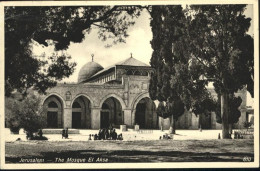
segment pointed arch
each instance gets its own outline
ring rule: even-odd
[[[101,100],[99,104],[99,108],[102,108],[102,106],[106,99],[111,98],[109,97],[113,97],[119,101],[122,107],[122,109],[123,111],[126,107],[125,103],[121,97],[119,95],[115,94],[109,94],[107,95],[101,99]]]
[[[81,94],[77,94],[71,101],[70,107],[72,108],[72,106],[75,100],[76,99],[81,96],[83,96],[87,98],[90,102],[90,107],[94,106],[94,103],[91,97],[84,93],[79,93]]]

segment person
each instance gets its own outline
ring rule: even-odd
[[[112,139],[115,140],[117,139],[117,134],[114,128],[112,134]]]
[[[99,138],[97,134],[94,135],[94,140],[98,140]]]
[[[91,138],[91,134],[89,134],[89,136],[88,140],[93,140]]]
[[[29,133],[30,132],[26,131],[26,138],[28,141],[29,137]]]
[[[65,138],[68,139],[68,128],[66,128],[65,134]]]
[[[111,132],[113,129],[113,128],[112,124],[110,124],[109,129]]]
[[[104,139],[107,140],[109,139],[109,134],[108,129],[105,129],[104,134]]]
[[[62,131],[62,139],[67,137],[66,136],[66,134],[65,136],[66,132],[64,128]]]
[[[42,138],[43,133],[41,128],[38,133],[39,137]]]

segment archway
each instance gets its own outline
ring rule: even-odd
[[[62,128],[63,126],[63,105],[62,101],[58,96],[52,95],[47,98],[46,99],[43,104],[45,110],[46,116],[45,114],[46,127],[49,128]]]
[[[78,128],[76,129],[85,128],[91,128],[91,103],[89,99],[84,96],[79,96],[73,101],[72,106],[72,128]]]
[[[145,97],[140,100],[139,101],[136,106],[135,119],[135,124],[138,124],[140,129],[150,129],[157,128],[158,124],[157,123],[156,107],[154,102],[149,98],[147,97]]]
[[[124,123],[123,120],[123,112],[121,104],[119,100],[118,100],[114,97],[109,97],[103,102],[100,115],[100,127],[103,128],[107,128],[111,125],[116,128],[118,128]]]

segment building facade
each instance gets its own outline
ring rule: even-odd
[[[133,128],[137,123],[141,129],[158,129],[162,127],[167,130],[170,125],[169,119],[163,119],[157,116],[156,111],[156,104],[150,98],[148,93],[149,89],[150,76],[153,69],[148,65],[132,57],[130,57],[123,61],[104,69],[102,66],[92,60],[83,66],[80,71],[78,77],[78,83],[68,84],[59,84],[55,87],[48,90],[46,95],[43,98],[43,103],[45,111],[45,117],[47,128],[64,128],[87,129],[96,129],[105,128],[111,125],[116,128],[120,128],[120,125],[125,125],[129,128]],[[177,128],[182,129],[198,129],[200,124],[205,129],[221,129],[221,125],[216,123],[216,115],[213,113],[206,117],[197,117],[192,113],[186,110],[185,114],[180,117],[177,123]],[[243,101],[241,105],[241,116],[238,124],[238,128],[242,124],[246,116],[246,91],[242,90],[236,94],[242,97]],[[214,96],[214,92],[212,89],[212,93]]]

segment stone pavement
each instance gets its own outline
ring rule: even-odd
[[[176,134],[172,136],[174,140],[201,140],[218,139],[219,132],[221,136],[221,130],[202,130],[201,132],[198,130],[176,130]],[[161,138],[164,134],[168,133],[168,130],[160,131],[162,130],[146,130],[137,132],[132,129],[127,130],[129,131],[123,132],[118,129],[116,129],[117,134],[118,134],[122,133],[124,141],[148,140],[158,140],[161,135]],[[62,139],[62,138],[61,134],[44,134],[48,139],[48,141],[88,141],[89,135],[90,134],[98,134],[98,130],[90,130],[84,129],[86,130],[80,130],[80,134],[69,134],[69,138],[67,139]],[[6,142],[15,141],[19,138],[23,141],[27,141],[26,138],[26,134],[21,130],[20,129],[20,134],[11,134],[9,129],[5,129],[5,140]]]

